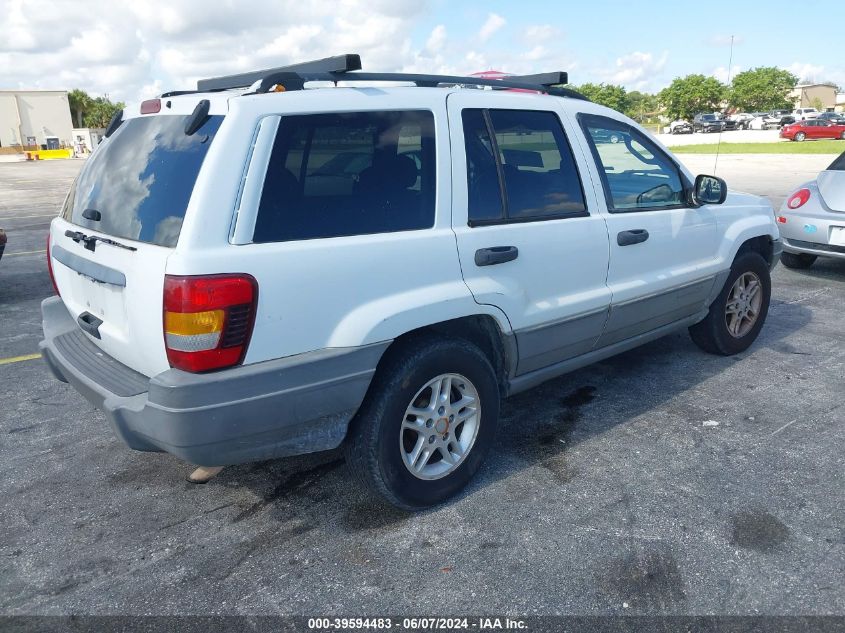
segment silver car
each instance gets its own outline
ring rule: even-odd
[[[820,172],[816,180],[804,184],[783,203],[777,219],[783,243],[784,251],[780,261],[789,268],[802,269],[809,268],[819,256],[845,259],[845,152],[825,170]]]

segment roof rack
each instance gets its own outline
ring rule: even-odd
[[[275,86],[283,86],[285,91],[302,90],[306,82],[324,81],[336,83],[341,82],[389,82],[412,83],[420,87],[437,87],[446,85],[463,86],[490,87],[496,89],[519,89],[584,100],[588,100],[585,96],[571,89],[559,86],[567,82],[567,72],[555,72],[536,75],[507,77],[502,79],[494,79],[475,77],[400,73],[365,73],[281,71],[264,76],[254,93],[258,94],[269,92]]]
[[[561,71],[527,75],[513,75],[498,79],[477,77],[424,74],[350,72],[362,69],[360,56],[355,53],[336,56],[252,72],[199,80],[197,84],[197,90],[171,91],[160,95],[166,97],[201,92],[211,92],[248,87],[260,81],[255,93],[267,93],[275,86],[282,86],[285,91],[302,90],[307,82],[322,81],[337,83],[341,81],[348,82],[390,82],[411,83],[419,87],[459,86],[489,87],[495,89],[518,89],[583,100],[589,100],[580,93],[562,86],[568,82],[568,73]]]
[[[285,72],[319,72],[342,73],[362,69],[360,56],[356,54],[345,54],[317,60],[308,61],[275,68],[262,70],[239,74],[199,80],[197,84],[197,92],[206,92],[247,87],[269,75]]]

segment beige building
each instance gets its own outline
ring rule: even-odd
[[[805,84],[797,86],[789,94],[789,98],[794,104],[794,108],[802,108],[817,107],[821,103],[820,111],[831,110],[836,106],[837,91],[835,86],[824,84]]]
[[[73,128],[66,91],[54,91],[0,90],[0,148],[36,146],[45,149],[56,149],[63,146],[69,147],[73,144],[72,128]]]

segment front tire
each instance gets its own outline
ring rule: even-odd
[[[722,290],[713,302],[705,319],[689,328],[690,337],[701,349],[709,353],[727,356],[736,354],[746,350],[757,338],[767,315],[771,292],[771,281],[768,265],[761,255],[755,252],[746,252],[736,258]]]
[[[489,361],[479,348],[463,339],[428,336],[421,336],[389,350],[379,367],[365,400],[350,426],[349,437],[345,445],[346,460],[353,472],[370,490],[400,508],[414,511],[440,503],[460,491],[478,470],[496,435],[499,414],[500,396],[496,375]]]
[[[781,255],[781,263],[786,267],[792,269],[801,269],[801,270],[810,268],[816,260],[818,256],[804,253],[791,253],[784,251]]]
[[[794,135],[793,140],[799,142],[800,142],[804,141],[806,137],[805,133],[801,132],[799,132]]]

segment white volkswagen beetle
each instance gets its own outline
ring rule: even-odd
[[[845,151],[825,170],[820,172],[816,180],[801,185],[783,204],[777,219],[783,241],[784,251],[780,260],[789,268],[800,269],[809,268],[819,256],[845,259]]]

